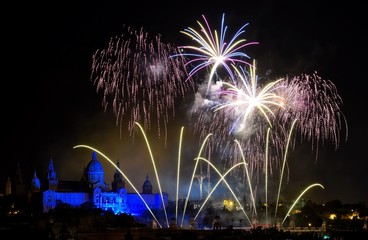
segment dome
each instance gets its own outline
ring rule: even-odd
[[[102,172],[103,172],[103,168],[101,164],[97,159],[97,155],[96,152],[93,152],[92,155],[92,160],[88,163],[86,171],[87,173]]]
[[[103,168],[101,164],[97,159],[97,155],[96,152],[93,152],[92,155],[92,159],[88,164],[86,169],[87,179],[90,184],[92,184],[103,183],[104,179],[104,172]]]

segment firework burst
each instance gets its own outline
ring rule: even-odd
[[[283,96],[279,95],[280,91],[278,88],[286,87],[278,84],[283,80],[281,79],[262,85],[261,85],[256,74],[256,68],[255,63],[249,66],[249,72],[242,68],[235,69],[233,79],[228,82],[224,81],[218,81],[215,87],[211,87],[209,98],[204,100],[200,105],[200,109],[191,112],[191,116],[194,120],[194,131],[202,139],[209,133],[213,134],[212,140],[209,144],[209,151],[216,150],[226,162],[228,166],[235,164],[241,159],[237,142],[242,146],[247,158],[251,174],[261,170],[264,157],[264,149],[267,128],[272,127],[275,123],[276,114],[285,108]],[[283,136],[275,135],[279,138],[276,142],[282,151],[286,132],[282,132]]]
[[[93,55],[93,59],[91,79],[96,87],[97,91],[103,91],[103,99],[102,103],[105,111],[110,104],[116,117],[116,124],[121,127],[127,125],[130,135],[134,135],[135,126],[134,122],[141,122],[147,132],[152,130],[153,120],[156,121],[158,135],[160,136],[163,128],[166,142],[167,137],[167,127],[168,121],[175,117],[175,108],[176,100],[180,97],[184,97],[187,91],[194,90],[193,84],[190,80],[184,81],[188,74],[185,69],[185,61],[183,57],[171,58],[169,56],[177,53],[177,48],[171,44],[162,43],[160,35],[152,37],[146,32],[142,28],[138,31],[128,27],[127,32],[119,37],[112,38],[109,43],[107,49],[99,50]]]
[[[341,130],[346,130],[346,140],[348,133],[347,123],[344,115],[341,109],[343,102],[339,95],[336,86],[329,80],[322,79],[316,72],[311,75],[305,74],[292,77],[286,77],[283,81],[278,83],[277,94],[281,96],[285,102],[285,109],[277,112],[277,117],[278,125],[289,125],[294,118],[298,120],[296,129],[301,135],[303,139],[312,142],[312,146],[317,148],[327,140],[332,140],[336,149],[340,144],[340,140],[342,137],[340,134]]]
[[[180,52],[172,57],[180,56],[184,56],[191,59],[186,64],[185,66],[194,65],[189,74],[187,79],[189,79],[196,73],[203,69],[211,67],[208,82],[207,93],[210,89],[210,86],[218,68],[222,66],[226,69],[229,75],[233,76],[231,64],[241,64],[250,65],[247,60],[251,58],[248,55],[240,50],[250,45],[259,44],[256,42],[247,42],[244,38],[238,39],[245,32],[245,28],[248,24],[243,25],[228,42],[226,40],[227,26],[225,26],[225,15],[223,13],[220,31],[220,36],[216,30],[212,30],[205,16],[202,15],[205,25],[198,21],[197,22],[200,27],[200,32],[190,27],[181,32],[189,37],[197,43],[200,47],[188,45],[184,46],[179,46]]]
[[[236,84],[225,82],[223,82],[223,86],[219,92],[213,94],[218,94],[221,99],[216,106],[213,107],[214,111],[224,110],[230,119],[234,119],[230,132],[234,132],[234,128],[238,132],[243,130],[246,126],[248,119],[252,119],[252,115],[256,114],[256,111],[260,113],[272,128],[271,117],[274,117],[274,110],[284,107],[284,101],[282,97],[276,94],[276,90],[275,86],[281,79],[267,84],[267,85],[262,88],[258,87],[258,77],[256,74],[255,60],[248,73],[242,68],[235,68],[235,72],[239,79]]]
[[[342,101],[332,81],[322,79],[317,73],[310,75],[304,74],[299,76],[282,78],[268,83],[260,84],[255,71],[255,63],[249,67],[249,72],[236,70],[234,76],[236,83],[218,82],[216,87],[211,88],[211,97],[202,102],[200,109],[192,112],[192,116],[195,120],[194,131],[203,139],[208,133],[213,133],[213,140],[209,145],[212,151],[217,151],[229,166],[236,164],[241,157],[234,141],[238,141],[246,154],[251,175],[259,176],[264,168],[266,137],[267,128],[271,127],[272,131],[269,137],[272,147],[269,151],[270,159],[270,171],[273,172],[272,167],[280,166],[281,155],[285,150],[286,142],[289,129],[294,121],[296,133],[293,137],[291,148],[295,147],[295,140],[297,136],[312,143],[312,147],[316,149],[327,140],[332,140],[337,149],[339,144],[340,132],[343,127],[347,128],[346,120],[341,110]],[[318,150],[315,155],[318,156]]]

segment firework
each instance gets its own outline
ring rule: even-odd
[[[300,135],[302,140],[308,139],[316,149],[327,140],[332,140],[336,147],[339,145],[340,131],[344,125],[347,131],[347,125],[343,114],[341,110],[342,102],[334,84],[330,81],[322,79],[317,73],[310,75],[305,74],[300,76],[280,78],[269,82],[259,82],[255,65],[248,62],[249,56],[243,51],[247,46],[257,44],[257,42],[247,42],[241,37],[247,24],[243,25],[227,43],[225,39],[228,28],[224,23],[225,15],[223,14],[219,32],[211,29],[206,17],[202,15],[205,24],[197,21],[200,29],[188,28],[181,32],[195,41],[196,45],[179,46],[179,54],[171,55],[175,57],[181,56],[190,59],[186,62],[185,67],[192,66],[187,79],[191,79],[196,74],[203,70],[209,71],[208,83],[204,87],[199,84],[198,89],[190,116],[194,123],[194,132],[199,135],[201,141],[209,134],[213,134],[213,140],[208,143],[207,151],[217,153],[231,166],[241,159],[234,141],[239,141],[249,160],[249,166],[252,174],[262,171],[267,128],[272,127],[272,133],[270,137],[273,149],[270,153],[276,161],[285,150],[285,144],[291,124],[297,119],[295,135]],[[221,66],[227,71],[219,71]]]
[[[272,127],[275,123],[277,114],[285,108],[283,97],[278,89],[285,87],[279,84],[282,80],[282,78],[263,85],[260,84],[256,71],[255,62],[249,66],[249,72],[242,68],[235,69],[233,78],[231,82],[219,81],[216,87],[212,87],[208,98],[200,104],[200,108],[191,112],[192,119],[194,119],[194,131],[202,140],[208,133],[213,133],[213,140],[209,145],[212,149],[216,149],[217,152],[227,163],[230,166],[238,162],[241,158],[236,141],[242,146],[249,162],[249,166],[251,174],[263,170],[264,148],[267,128]],[[285,136],[286,132],[282,132],[282,135],[275,135],[274,144],[278,144],[281,152],[285,143]]]
[[[93,55],[93,59],[91,79],[96,87],[97,92],[102,91],[103,95],[103,99],[102,103],[105,110],[111,106],[116,117],[116,124],[120,126],[120,130],[126,125],[131,136],[134,135],[134,122],[140,122],[148,132],[152,129],[153,121],[156,121],[158,135],[161,136],[162,128],[167,139],[167,127],[168,121],[175,117],[175,105],[179,97],[184,97],[187,91],[193,90],[193,85],[191,81],[183,81],[188,76],[185,67],[185,61],[183,57],[171,58],[169,56],[177,53],[177,48],[171,44],[166,44],[161,41],[161,36],[151,36],[141,28],[139,31],[128,27],[126,33],[120,36],[111,39],[106,49],[99,50]]]
[[[285,149],[288,130],[296,119],[294,140],[298,135],[302,141],[306,140],[312,143],[312,148],[317,149],[316,158],[318,154],[318,147],[326,141],[331,139],[337,149],[341,137],[340,132],[343,127],[347,128],[346,120],[341,110],[342,101],[332,81],[322,79],[317,73],[310,75],[304,74],[299,76],[282,78],[268,83],[260,84],[255,71],[255,64],[252,64],[249,72],[236,70],[234,79],[238,80],[235,84],[226,82],[219,82],[217,88],[213,88],[209,98],[201,104],[201,108],[192,112],[192,117],[195,121],[194,130],[202,139],[209,133],[213,133],[213,140],[209,146],[217,151],[220,155],[230,166],[238,162],[241,157],[234,144],[234,140],[239,141],[247,157],[251,174],[259,175],[264,170],[265,149],[267,128],[272,126],[272,132],[269,137],[273,147],[269,150],[271,166],[280,166],[280,158]],[[291,146],[295,148],[295,140]]]
[[[208,82],[207,92],[209,91],[212,81],[217,69],[221,66],[225,68],[230,76],[233,76],[231,64],[237,64],[235,63],[250,65],[247,60],[251,58],[248,55],[240,50],[250,45],[259,44],[256,42],[246,42],[246,39],[239,39],[240,35],[245,32],[245,28],[248,24],[243,25],[227,43],[226,38],[227,27],[224,22],[225,15],[223,13],[220,31],[220,36],[215,29],[213,32],[205,16],[202,15],[205,25],[198,21],[197,22],[200,27],[200,32],[190,27],[180,32],[186,35],[199,44],[199,47],[189,45],[183,46],[179,46],[180,53],[172,56],[172,57],[179,56],[184,56],[192,59],[186,63],[186,66],[195,65],[190,72],[187,79],[189,79],[195,74],[201,70],[211,67]],[[189,50],[193,52],[187,52],[186,50]]]
[[[213,93],[219,95],[220,100],[217,105],[213,107],[214,111],[225,110],[229,118],[235,120],[230,132],[233,132],[236,127],[238,132],[243,130],[246,126],[248,119],[252,119],[253,113],[258,110],[271,127],[272,125],[270,117],[274,116],[274,109],[282,108],[284,105],[284,101],[282,97],[276,94],[276,90],[275,86],[280,80],[274,81],[261,88],[257,85],[258,79],[255,69],[255,62],[250,68],[249,74],[242,68],[239,69],[235,68],[236,73],[239,78],[238,84],[234,84],[223,82],[223,87],[217,93]]]
[[[195,99],[189,117],[193,121],[194,133],[199,136],[199,142],[207,143],[201,146],[193,173],[184,208],[184,214],[199,160],[207,163],[207,177],[210,184],[210,166],[215,169],[222,181],[227,174],[237,166],[244,165],[233,176],[240,192],[243,188],[239,187],[247,182],[254,210],[256,193],[261,181],[265,182],[265,196],[267,205],[268,175],[279,177],[276,173],[281,173],[276,206],[278,205],[288,150],[295,147],[296,139],[310,141],[318,157],[318,147],[330,139],[337,149],[341,139],[340,131],[345,127],[347,132],[347,123],[341,110],[342,102],[335,86],[331,81],[323,79],[316,73],[282,77],[275,80],[271,79],[261,82],[256,72],[256,64],[247,62],[251,58],[241,50],[258,42],[248,42],[240,37],[248,23],[244,25],[226,42],[227,27],[224,23],[225,15],[223,14],[219,33],[211,28],[206,18],[202,15],[205,24],[197,21],[200,31],[188,28],[180,32],[193,39],[198,46],[176,46],[162,43],[160,36],[150,38],[144,30],[136,31],[128,28],[127,34],[112,39],[105,50],[99,51],[93,56],[92,79],[98,91],[103,91],[103,105],[105,109],[111,104],[119,125],[122,126],[126,116],[129,131],[133,135],[136,123],[143,123],[142,132],[151,130],[155,118],[159,135],[164,125],[166,142],[168,121],[174,117],[177,97],[185,97],[188,93],[195,93]],[[194,87],[193,76],[199,74],[203,70],[209,71],[208,83]],[[224,169],[230,169],[222,176],[213,163],[220,160]],[[178,199],[180,158],[181,153],[179,149],[177,187],[176,199]],[[324,187],[317,183],[306,188],[298,199],[313,186]],[[202,165],[200,165],[200,176],[202,176]],[[202,187],[199,192],[202,198]],[[207,155],[209,160],[201,155]],[[158,184],[157,171],[155,170]]]
[[[162,43],[160,36],[151,38],[143,29],[136,31],[129,28],[126,34],[111,40],[107,49],[98,52],[93,56],[92,79],[98,91],[103,90],[103,105],[105,109],[111,104],[117,119],[117,124],[122,126],[126,116],[128,119],[127,124],[130,134],[134,133],[134,122],[141,122],[145,131],[151,130],[154,118],[159,135],[164,126],[166,142],[168,121],[175,116],[176,101],[179,96],[183,98],[189,93],[195,93],[195,100],[189,117],[194,123],[194,133],[199,135],[199,142],[203,141],[209,134],[213,134],[204,151],[221,159],[226,167],[235,166],[246,155],[249,174],[252,179],[257,179],[267,167],[271,175],[281,164],[280,160],[286,146],[295,147],[297,136],[301,141],[308,140],[317,151],[319,146],[331,138],[337,149],[340,142],[340,131],[344,126],[347,131],[347,124],[341,109],[342,101],[332,81],[322,79],[317,73],[311,75],[305,74],[293,77],[288,76],[262,83],[256,72],[256,65],[248,62],[249,56],[241,50],[258,42],[248,42],[241,37],[247,24],[243,25],[228,42],[225,38],[228,29],[224,23],[225,14],[223,14],[219,33],[211,28],[206,18],[202,15],[205,25],[198,21],[200,32],[190,27],[181,32],[194,40],[198,46],[176,46]],[[203,70],[210,71],[208,82],[202,86],[194,86],[193,78]],[[289,144],[286,144],[292,124],[295,131]],[[266,148],[267,142],[270,142],[271,149]],[[264,160],[270,158],[266,166]],[[192,65],[191,71],[185,70]],[[243,153],[239,153],[239,144]],[[273,128],[271,132],[267,133],[269,128]],[[221,72],[220,67],[226,70]]]
[[[346,120],[341,109],[343,102],[339,95],[336,86],[329,80],[322,79],[316,72],[311,75],[305,74],[297,76],[284,78],[283,81],[278,83],[277,94],[281,96],[285,102],[285,109],[277,113],[278,125],[286,125],[290,126],[292,120],[297,118],[297,131],[301,134],[302,138],[312,142],[313,146],[317,147],[326,140],[331,140],[336,148],[339,146],[341,137],[340,133],[342,129],[346,130],[346,138],[348,129]]]

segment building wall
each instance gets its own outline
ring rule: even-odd
[[[89,193],[79,192],[58,192],[54,190],[48,190],[43,192],[43,212],[47,213],[50,209],[54,209],[59,201],[63,203],[69,204],[74,207],[77,207],[86,202],[90,202],[90,195]]]
[[[112,211],[116,214],[126,213],[135,216],[139,216],[146,212],[148,207],[152,210],[163,210],[163,205],[160,193],[152,194],[146,194],[130,193],[128,194],[125,188],[121,189],[117,192],[105,192],[100,189],[102,188],[96,188],[91,195],[91,193],[77,192],[59,192],[52,190],[43,191],[43,212],[47,213],[49,210],[54,209],[57,205],[58,201],[72,206],[77,207],[87,202],[93,202],[96,208],[99,208],[106,211]],[[168,197],[166,193],[163,192],[165,208],[168,204]]]

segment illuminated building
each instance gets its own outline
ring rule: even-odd
[[[86,203],[92,203],[97,208],[108,211],[112,211],[116,214],[124,213],[136,216],[140,216],[148,210],[147,206],[152,210],[163,210],[163,205],[160,193],[152,193],[152,185],[147,175],[143,184],[141,193],[129,193],[125,187],[125,182],[122,175],[118,169],[114,172],[113,181],[111,186],[104,182],[104,171],[100,162],[98,161],[96,152],[93,152],[91,160],[85,168],[82,177],[80,181],[62,181],[58,179],[54,166],[53,160],[51,159],[48,166],[45,180],[41,191],[41,185],[35,171],[31,184],[30,193],[34,195],[38,193],[42,194],[42,211],[46,213],[55,208],[60,203],[68,204],[74,207],[78,207]],[[168,193],[163,193],[165,209],[168,204]],[[17,176],[19,180],[19,165],[18,165]],[[117,167],[120,168],[118,161]]]

